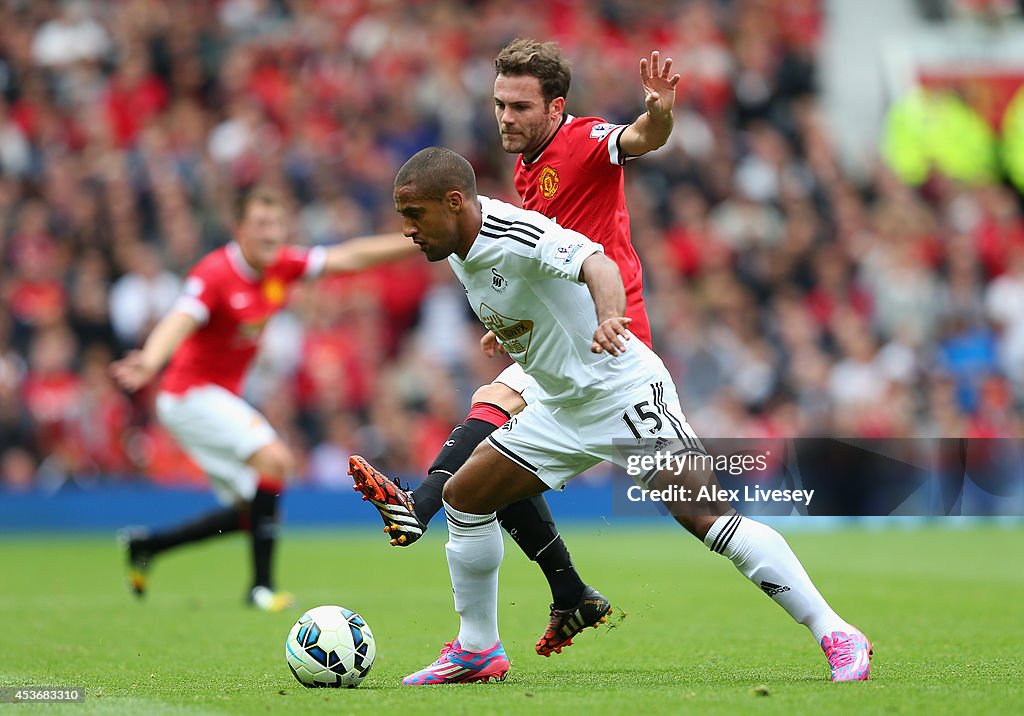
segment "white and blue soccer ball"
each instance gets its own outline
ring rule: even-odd
[[[291,630],[286,641],[285,655],[290,669],[300,683],[307,687],[354,688],[360,684],[372,667],[376,653],[375,640],[369,627],[358,613],[339,606],[319,606],[308,611],[300,617]]]

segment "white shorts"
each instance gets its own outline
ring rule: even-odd
[[[190,389],[185,394],[159,393],[156,400],[157,415],[160,421],[185,451],[206,473],[219,500],[226,505],[240,500],[250,501],[255,495],[259,475],[245,462],[257,451],[278,439],[277,434],[263,415],[241,398],[220,386],[207,385]]]
[[[514,362],[495,378],[493,382],[503,384],[510,388],[521,395],[526,403],[529,404],[537,400],[539,388],[535,380],[525,372],[518,362]]]
[[[600,462],[608,461],[626,469],[630,455],[651,455],[652,447],[663,443],[674,452],[705,452],[702,444],[686,421],[680,407],[675,387],[666,369],[660,368],[650,380],[630,390],[610,392],[595,400],[574,406],[548,406],[543,400],[532,403],[488,438],[489,443],[501,454],[535,475],[552,489],[562,489],[570,479]]]

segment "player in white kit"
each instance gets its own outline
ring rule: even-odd
[[[402,167],[395,180],[395,208],[404,218],[403,230],[433,262],[447,258],[479,318],[498,338],[507,352],[538,384],[538,398],[479,446],[445,486],[443,496],[449,531],[446,549],[460,627],[458,638],[444,646],[439,659],[402,680],[407,686],[503,680],[510,666],[497,630],[497,576],[504,549],[495,511],[508,504],[564,485],[569,479],[604,459],[626,468],[632,451],[648,453],[624,426],[623,416],[641,421],[650,437],[672,444],[677,452],[703,453],[703,447],[683,418],[671,377],[656,354],[628,332],[623,284],[616,264],[603,255],[602,247],[581,234],[562,228],[542,215],[477,195],[475,174],[464,157],[436,146],[417,153]],[[871,647],[864,635],[839,617],[821,597],[781,535],[769,527],[738,515],[726,502],[708,502],[702,510],[672,509],[675,519],[714,550],[728,557],[738,569],[812,632],[828,658],[834,681],[868,679]],[[359,478],[380,486],[382,501],[393,484],[354,455],[353,466],[363,463]],[[640,478],[645,485],[659,488],[681,482],[678,474],[654,473]],[[682,476],[684,485],[714,484],[714,475],[705,466]]]

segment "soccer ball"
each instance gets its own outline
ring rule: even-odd
[[[292,628],[286,641],[285,656],[290,669],[299,682],[308,687],[343,687],[354,688],[362,682],[373,664],[376,652],[375,641],[370,629],[360,614],[339,606],[319,606],[308,611],[299,618]]]

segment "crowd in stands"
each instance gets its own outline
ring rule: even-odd
[[[511,157],[500,150],[492,104],[493,56],[516,35],[558,41],[574,67],[567,111],[628,123],[643,110],[638,60],[658,48],[681,74],[674,132],[666,148],[627,165],[627,192],[634,242],[642,259],[655,344],[676,380],[685,412],[699,435],[726,437],[820,435],[872,437],[1019,436],[1024,395],[1024,225],[1020,197],[1002,183],[964,184],[935,173],[919,187],[907,187],[879,160],[870,178],[854,181],[842,168],[819,102],[815,57],[826,23],[821,0],[547,0],[405,0],[42,1],[0,1],[0,480],[12,489],[90,479],[202,483],[202,477],[154,421],[151,390],[130,396],[115,389],[108,363],[138,345],[175,299],[185,273],[203,254],[231,239],[232,201],[240,188],[260,181],[284,188],[293,201],[294,241],[312,246],[399,228],[392,201],[393,174],[407,157],[424,146],[444,144],[472,159],[484,194],[515,202]],[[357,450],[389,470],[416,475],[428,465],[453,425],[462,421],[474,388],[491,380],[506,364],[483,357],[476,344],[482,334],[447,266],[417,259],[355,277],[314,282],[295,291],[288,310],[272,322],[245,392],[303,458],[299,478],[344,487],[347,456]]]

